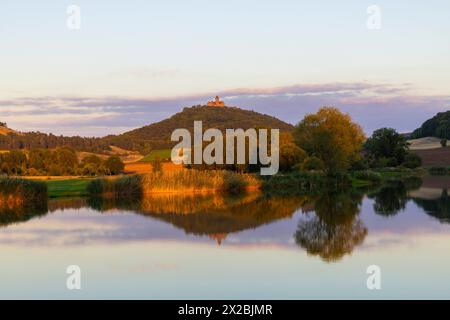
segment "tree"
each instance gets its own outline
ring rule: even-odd
[[[104,165],[106,169],[109,173],[113,175],[118,174],[124,170],[124,164],[121,159],[116,155],[115,155],[108,157],[106,161],[105,159]]]
[[[316,214],[309,217],[302,217],[299,222],[294,237],[296,244],[306,250],[308,254],[320,256],[324,261],[331,262],[340,260],[346,255],[351,253],[356,246],[362,244],[368,232],[368,230],[361,218],[359,218],[360,205],[362,200],[362,195],[329,192],[325,190],[322,194],[313,201]]]
[[[66,175],[71,175],[76,173],[78,165],[78,159],[76,154],[73,149],[66,147],[62,147],[64,148],[60,148],[53,152],[53,162],[55,167],[50,170],[55,173],[59,172],[59,174]]]
[[[408,168],[413,169],[420,167],[422,164],[422,160],[419,155],[418,155],[414,153],[408,153],[405,157],[405,159],[402,165]]]
[[[360,151],[365,137],[363,131],[359,125],[353,122],[350,116],[341,112],[337,108],[327,107],[323,107],[315,114],[309,114],[294,128],[294,137],[296,144],[306,152],[309,157],[313,156],[319,158],[323,164],[326,172],[331,175],[347,170],[352,164],[361,158]]]
[[[372,157],[375,162],[375,166],[381,166],[380,163],[386,164],[390,166],[394,166],[399,165],[404,162],[405,158],[408,153],[408,141],[393,128],[382,128],[375,131],[369,139],[365,143],[363,149],[369,157]]]
[[[285,171],[291,170],[294,166],[299,164],[303,162],[306,157],[305,151],[298,147],[295,143],[293,139],[292,134],[285,132],[280,133],[280,139],[279,143],[280,145],[279,154],[280,170]]]
[[[444,138],[440,140],[440,143],[443,148],[447,146],[447,140],[448,139]]]
[[[89,155],[82,159],[81,163],[80,170],[83,175],[91,175],[91,176],[104,174],[105,172],[105,168],[103,164],[103,162],[101,158],[95,155]]]

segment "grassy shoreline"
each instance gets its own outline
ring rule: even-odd
[[[249,174],[243,175],[230,172],[219,173],[212,171],[192,171],[188,171],[141,175],[143,182],[142,194],[197,194],[229,191],[239,193],[244,191],[269,190],[281,191],[290,189],[299,191],[318,190],[329,184],[331,180],[327,180],[320,174],[312,172],[281,173],[270,177],[261,177]],[[103,179],[110,182],[121,178],[122,183],[118,188],[126,192],[116,192],[117,188],[109,186],[109,196],[115,193],[127,194],[126,190],[138,182],[126,181],[136,176],[128,175],[114,177],[100,178],[76,177],[58,177],[54,178],[34,177],[6,178],[10,179],[19,179],[44,183],[47,187],[48,198],[85,197],[91,193],[99,195],[99,192],[89,192],[88,186],[91,182]],[[409,170],[395,168],[352,172],[347,175],[348,181],[345,182],[346,187],[358,188],[374,186],[390,179],[405,178],[412,176],[428,176],[426,169]],[[224,175],[228,175],[228,181],[224,184]],[[231,186],[233,190],[226,190],[226,185]],[[342,187],[341,182],[336,187]]]

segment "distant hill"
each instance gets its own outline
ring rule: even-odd
[[[138,150],[144,153],[151,149],[165,149],[175,144],[169,140],[174,129],[185,128],[192,132],[194,121],[202,120],[203,129],[216,128],[223,131],[228,128],[241,128],[245,130],[249,128],[275,128],[281,131],[289,131],[293,129],[293,126],[274,117],[256,112],[233,107],[220,107],[194,106],[189,108],[184,108],[182,112],[177,113],[169,118],[156,123],[133,130],[117,136],[109,136],[104,138],[112,145],[116,145],[129,150]]]
[[[169,118],[119,135],[111,135],[101,138],[71,137],[59,136],[37,132],[19,133],[0,125],[5,133],[0,135],[0,150],[42,148],[54,148],[64,146],[69,146],[79,151],[96,152],[112,151],[110,146],[115,146],[127,150],[138,151],[146,155],[151,149],[163,149],[171,147],[174,143],[170,141],[171,132],[178,128],[185,128],[193,132],[193,122],[200,119],[203,123],[203,129],[214,128],[222,130],[229,128],[241,128],[245,130],[249,128],[275,128],[284,131],[292,130],[293,126],[274,117],[256,112],[233,107],[219,107],[196,106],[188,108],[184,108],[182,112],[177,113]]]
[[[4,135],[4,136],[14,132],[13,130],[6,127],[4,127],[0,126],[0,135]]]
[[[425,121],[420,128],[416,129],[411,135],[411,139],[416,139],[426,137],[433,137],[450,139],[450,110],[445,112],[441,112],[437,114],[432,118]]]

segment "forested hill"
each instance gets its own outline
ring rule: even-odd
[[[0,150],[9,149],[52,148],[63,146],[69,146],[77,150],[84,151],[100,152],[108,149],[110,145],[115,145],[124,149],[138,151],[144,154],[153,149],[159,149],[169,147],[174,144],[170,141],[171,133],[176,129],[181,128],[185,128],[192,131],[194,121],[202,120],[203,125],[203,129],[214,128],[222,130],[229,128],[241,128],[245,130],[249,128],[275,128],[284,131],[292,130],[293,126],[274,117],[256,112],[233,107],[217,107],[195,106],[188,108],[184,108],[183,111],[176,114],[165,120],[130,131],[120,135],[111,135],[101,138],[66,137],[36,132],[26,133],[12,133],[4,135],[0,135]]]
[[[450,110],[445,112],[441,112],[437,114],[433,117],[424,122],[421,127],[417,129],[412,133],[411,138],[415,139],[418,138],[427,137],[431,136],[434,137],[450,139]]]
[[[131,149],[145,152],[149,148],[165,148],[174,144],[169,140],[174,129],[185,128],[192,132],[194,121],[202,120],[203,129],[216,128],[220,130],[224,130],[228,128],[241,128],[245,130],[249,128],[275,128],[284,131],[292,130],[293,126],[274,117],[256,112],[233,107],[219,107],[196,106],[188,108],[184,108],[182,112],[177,113],[169,118],[156,123],[133,130],[117,136],[105,137],[105,139],[110,139],[111,144],[127,149]]]
[[[77,136],[71,137],[58,136],[51,134],[47,134],[39,132],[34,132],[20,133],[14,131],[4,134],[0,134],[0,150],[26,149],[39,148],[51,149],[59,147],[68,146],[80,151],[101,152],[109,149],[109,146],[103,138],[86,138]]]

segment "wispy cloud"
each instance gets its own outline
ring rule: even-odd
[[[179,111],[184,107],[204,103],[217,93],[230,105],[269,114],[294,124],[300,120],[305,114],[314,112],[322,106],[335,106],[352,115],[355,120],[359,122],[368,133],[379,127],[386,126],[394,127],[401,131],[408,131],[417,127],[427,118],[440,111],[448,110],[450,105],[450,96],[428,96],[415,94],[415,88],[408,83],[396,85],[384,83],[357,82],[352,83],[299,84],[289,86],[262,88],[239,88],[215,92],[208,92],[192,95],[170,97],[144,98],[112,96],[92,97],[59,96],[51,97],[26,97],[0,101],[0,120],[8,122],[12,128],[24,131],[35,130],[64,134],[102,135],[121,132],[161,120]]]

